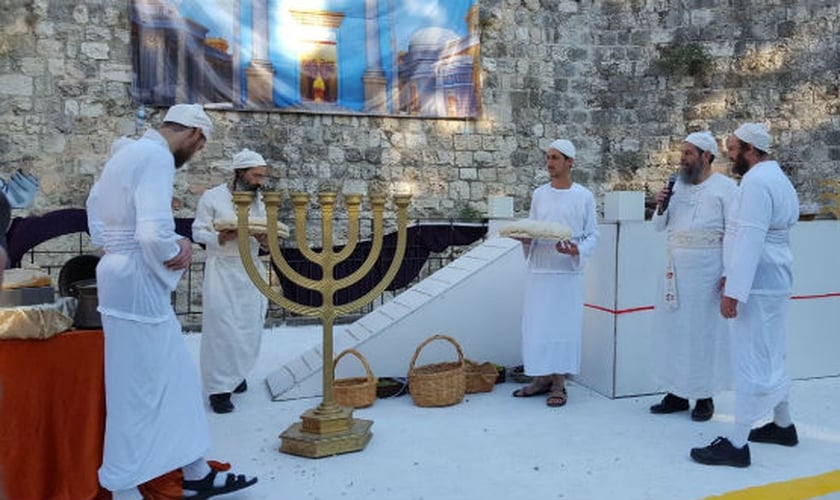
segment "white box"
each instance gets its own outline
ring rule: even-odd
[[[512,196],[488,196],[488,218],[512,218],[514,214],[514,200]]]
[[[604,221],[622,221],[635,220],[640,221],[644,220],[644,208],[645,192],[641,191],[615,191],[606,193],[604,204]]]

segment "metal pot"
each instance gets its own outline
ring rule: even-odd
[[[78,302],[74,318],[74,325],[76,328],[89,329],[100,329],[102,326],[100,313],[97,310],[98,303],[97,290],[97,286],[95,278],[77,281],[70,285],[70,291],[72,296],[76,297]]]

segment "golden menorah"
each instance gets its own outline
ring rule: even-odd
[[[819,197],[828,202],[821,210],[822,213],[828,213],[833,215],[835,219],[840,219],[840,181],[831,179],[821,181],[821,185],[827,190]]]
[[[382,280],[364,295],[344,304],[335,305],[335,293],[357,283],[370,272],[380,255],[384,240],[383,218],[386,195],[374,194],[369,197],[373,219],[371,249],[361,266],[345,277],[335,278],[334,271],[337,265],[347,259],[354,251],[359,241],[359,218],[362,196],[358,194],[348,194],[344,197],[348,219],[348,242],[337,252],[333,246],[333,224],[336,196],[335,192],[321,192],[317,195],[321,213],[321,251],[316,251],[307,244],[306,215],[310,199],[309,193],[292,193],[291,198],[295,222],[295,241],[304,258],[320,267],[322,271],[320,280],[309,278],[294,270],[283,257],[278,241],[278,213],[283,194],[276,192],[264,192],[263,199],[266,210],[267,243],[271,260],[284,276],[297,285],[320,293],[322,300],[321,306],[310,306],[290,300],[264,280],[251,256],[249,249],[248,224],[249,208],[254,199],[254,192],[235,192],[232,197],[236,206],[238,233],[238,245],[245,270],[257,288],[273,302],[296,314],[320,317],[323,329],[323,399],[319,405],[301,415],[301,422],[294,423],[282,433],[280,451],[296,455],[315,458],[363,449],[370,440],[372,421],[352,418],[352,409],[339,406],[335,400],[333,362],[333,326],[336,318],[365,306],[382,293],[396,275],[405,254],[407,237],[407,210],[411,196],[407,194],[397,194],[393,197],[397,210],[396,224],[398,232],[397,245],[393,259]]]

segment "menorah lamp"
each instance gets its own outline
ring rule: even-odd
[[[827,204],[822,208],[821,213],[825,213],[833,215],[835,219],[840,219],[840,181],[831,179],[821,181],[821,185],[827,190],[821,194],[820,198],[827,201]]]
[[[295,302],[270,286],[259,273],[248,249],[248,222],[249,208],[254,199],[253,192],[234,192],[233,198],[237,213],[238,243],[244,268],[256,287],[273,302],[296,314],[320,317],[323,333],[322,366],[323,396],[320,405],[301,414],[301,421],[293,424],[282,433],[280,451],[294,455],[315,458],[362,450],[370,440],[373,421],[353,418],[353,409],[339,406],[335,400],[333,362],[333,325],[337,317],[359,309],[368,304],[382,293],[395,277],[405,254],[407,238],[407,211],[411,194],[395,194],[392,199],[397,208],[396,222],[398,235],[395,254],[383,278],[364,295],[344,304],[335,305],[335,293],[357,283],[370,272],[380,255],[384,240],[383,218],[386,196],[382,194],[369,195],[373,220],[371,249],[361,266],[345,277],[336,278],[334,273],[336,266],[352,254],[359,240],[359,215],[362,198],[361,194],[348,194],[344,196],[348,221],[348,242],[337,251],[333,245],[333,222],[336,197],[336,192],[320,192],[317,196],[322,218],[320,252],[310,247],[307,240],[306,215],[310,197],[308,193],[292,193],[291,198],[295,222],[295,241],[304,258],[320,267],[322,271],[320,280],[306,277],[292,268],[284,258],[278,242],[277,221],[282,194],[278,192],[263,192],[267,221],[267,243],[271,260],[285,277],[299,286],[320,293],[322,300],[320,306],[311,306]]]

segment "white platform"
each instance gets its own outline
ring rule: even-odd
[[[511,366],[521,364],[520,327],[525,268],[520,244],[508,238],[492,238],[396,298],[352,324],[335,327],[335,354],[350,346],[362,351],[377,376],[405,376],[416,347],[429,336],[440,332],[456,338],[468,358]],[[650,221],[601,222],[601,236],[596,256],[587,264],[582,362],[581,372],[574,380],[612,398],[660,392],[650,377],[652,342],[651,328],[657,275],[661,274],[665,256],[664,233],[656,233]],[[794,379],[840,375],[840,270],[836,257],[840,242],[840,221],[814,221],[797,224],[791,234],[794,254],[794,295],[790,309],[789,370]],[[267,379],[273,399],[293,399],[321,394],[321,350],[318,346],[273,371]],[[442,341],[430,344],[419,357],[420,364],[454,359],[454,350]],[[348,358],[339,366],[338,377],[359,376],[362,369]]]
[[[601,237],[597,254],[587,267],[586,284],[582,369],[577,381],[609,397],[620,397],[660,392],[650,376],[652,344],[651,328],[657,276],[662,274],[665,256],[664,233],[656,233],[651,222],[625,222],[600,224]],[[791,376],[798,379],[840,375],[840,322],[840,266],[836,265],[837,251],[840,246],[840,222],[831,220],[800,222],[793,229],[791,237],[794,256],[794,286],[789,318],[788,365]]]

